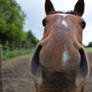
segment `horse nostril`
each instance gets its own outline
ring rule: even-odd
[[[82,77],[87,77],[89,72],[89,68],[87,56],[84,50],[85,49],[80,49],[79,52],[81,56],[81,60],[80,65],[79,75],[77,76]]]

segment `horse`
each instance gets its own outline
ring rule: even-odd
[[[31,66],[31,74],[36,86],[37,90],[37,92],[83,92],[85,91],[85,87],[86,81],[88,77],[89,73],[89,63],[86,52],[85,53],[84,47],[82,43],[82,37],[83,29],[85,28],[86,24],[85,20],[82,17],[82,16],[84,12],[85,4],[84,0],[78,0],[75,6],[73,11],[64,12],[60,11],[56,11],[51,1],[50,0],[46,0],[45,3],[45,10],[46,16],[43,20],[42,22],[44,27],[44,32],[42,40],[40,41],[36,47],[34,54],[32,58],[30,68]]]

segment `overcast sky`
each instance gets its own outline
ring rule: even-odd
[[[29,30],[30,29],[31,29],[34,35],[39,39],[41,39],[43,35],[42,19],[45,17],[44,8],[44,4],[45,0],[16,0],[20,6],[21,6],[23,11],[24,11],[27,16],[26,17],[24,28],[25,31]],[[92,0],[85,0],[85,7],[86,5],[85,10],[83,17],[85,20],[87,24],[87,25],[83,33],[83,42],[86,46],[91,40],[92,42],[92,29],[91,31],[92,27],[91,25],[92,23]],[[75,3],[76,5],[77,0],[51,0],[54,5],[55,9],[58,10],[62,11],[73,10],[74,8]]]

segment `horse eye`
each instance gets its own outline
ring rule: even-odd
[[[86,24],[87,23],[83,21],[83,22],[80,23],[80,24],[83,30],[85,28]]]
[[[45,18],[42,22],[43,26],[46,26],[47,22],[47,20]]]

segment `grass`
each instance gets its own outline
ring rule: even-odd
[[[24,55],[31,54],[34,52],[34,49],[29,50],[31,49],[29,49],[25,50],[27,49],[23,49],[21,50],[13,50],[3,51],[3,59],[4,61],[8,59],[14,58],[18,56]],[[88,52],[92,52],[92,48],[86,48],[84,49]]]
[[[92,52],[92,47],[89,47],[84,49],[88,52]]]
[[[5,60],[13,58],[18,56],[25,55],[33,53],[34,49],[29,50],[31,49],[26,50],[24,49],[22,50],[15,50],[3,51],[3,58],[4,62]]]

